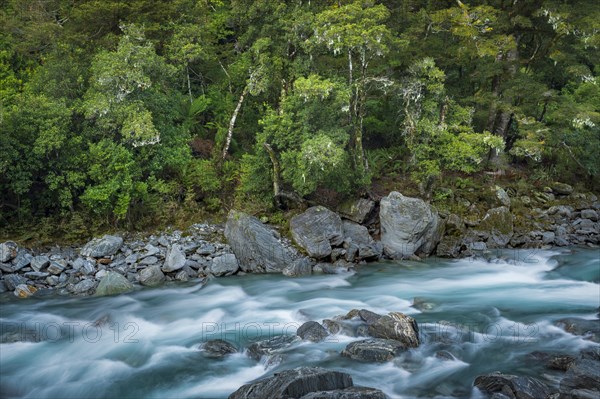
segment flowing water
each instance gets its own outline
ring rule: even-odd
[[[494,371],[535,376],[555,385],[559,374],[544,369],[542,362],[531,360],[528,354],[535,351],[573,353],[595,344],[581,337],[571,335],[554,326],[553,321],[566,317],[596,318],[600,301],[600,251],[573,249],[560,251],[506,251],[497,259],[491,261],[467,259],[453,261],[433,259],[422,262],[393,262],[364,265],[355,273],[289,278],[278,275],[252,275],[214,279],[205,285],[172,285],[113,297],[91,298],[55,298],[19,300],[7,294],[0,298],[0,321],[3,334],[24,337],[31,341],[0,344],[0,398],[224,398],[245,383],[280,370],[305,365],[319,366],[351,373],[356,384],[380,388],[392,398],[479,398],[471,383],[477,375]],[[417,349],[411,350],[391,362],[380,364],[362,363],[338,355],[349,342],[360,338],[335,335],[320,343],[296,342],[282,354],[279,362],[254,361],[241,351],[223,359],[206,358],[199,349],[201,341],[223,337],[242,348],[250,342],[283,334],[294,334],[297,327],[307,320],[321,320],[345,313],[354,308],[365,308],[380,313],[399,311],[413,316],[419,324],[424,343]],[[435,355],[442,350],[451,353],[453,357]],[[419,310],[411,306],[416,296]]]

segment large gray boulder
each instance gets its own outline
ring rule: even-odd
[[[186,256],[184,251],[181,245],[175,244],[170,246],[166,254],[165,259],[164,265],[162,267],[162,272],[172,272],[180,269],[184,267],[186,260]]]
[[[313,265],[311,261],[306,257],[302,257],[295,260],[282,271],[283,275],[290,277],[296,277],[308,275],[312,274],[312,269]]]
[[[486,214],[477,228],[481,232],[488,237],[487,242],[487,246],[490,248],[503,248],[509,243],[514,233],[513,217],[510,211],[506,206],[490,209]]]
[[[349,344],[346,347],[342,352],[341,355],[356,360],[368,362],[386,362],[391,360],[407,349],[405,345],[395,340],[385,339],[365,339],[367,340],[356,341]]]
[[[304,340],[309,340],[315,342],[319,342],[325,339],[329,335],[326,329],[322,325],[317,322],[313,321],[308,321],[301,325],[297,330],[297,335]]]
[[[219,276],[227,276],[231,275],[235,273],[239,270],[239,263],[234,254],[224,254],[213,259],[210,267],[210,271],[212,275]]]
[[[357,387],[351,387],[339,390],[325,391],[313,392],[303,396],[299,399],[387,399],[387,395],[379,389],[372,388],[355,386]]]
[[[322,206],[316,206],[308,209],[303,213],[292,218],[290,222],[290,230],[294,241],[308,253],[313,258],[320,259],[328,257],[332,251],[332,246],[338,246],[343,242],[344,236],[341,218],[337,214]]]
[[[123,243],[123,239],[121,237],[106,235],[101,238],[96,238],[87,243],[81,250],[80,253],[83,256],[97,258],[108,257],[116,254],[118,250],[122,247]]]
[[[113,271],[109,271],[100,281],[97,288],[95,294],[97,296],[103,296],[114,295],[123,293],[128,292],[134,289],[134,287],[132,283],[128,281],[125,277],[118,273]]]
[[[18,247],[16,243],[11,241],[8,241],[1,244],[0,245],[0,262],[5,263],[16,257],[18,252]]]
[[[535,399],[548,397],[551,393],[549,387],[535,378],[522,376],[508,375],[497,373],[491,373],[491,374],[479,376],[474,380],[474,386],[487,394],[501,393],[511,398],[526,399]]]
[[[140,284],[150,287],[155,287],[161,285],[165,280],[165,276],[161,269],[158,265],[153,265],[155,266],[150,266],[140,271],[138,277]]]
[[[407,347],[412,348],[418,347],[420,343],[418,326],[414,318],[398,312],[392,312],[387,315],[379,318],[371,324],[369,325],[368,334],[376,338],[381,338],[399,341]]]
[[[243,386],[229,396],[229,399],[276,399],[299,398],[311,393],[321,391],[329,391],[343,389],[353,386],[351,375],[341,372],[328,370],[316,367],[301,367],[294,369],[281,371],[273,376]]]
[[[378,258],[382,255],[383,247],[380,242],[375,241],[370,235],[367,228],[351,221],[343,220],[343,226],[344,236],[346,240],[349,240],[350,244],[356,245],[358,251],[357,260]]]
[[[381,240],[383,244],[385,254],[396,259],[410,257],[415,254],[429,255],[435,248],[441,236],[439,215],[426,202],[417,198],[406,197],[397,192],[391,192],[388,196],[381,199],[380,208]]]
[[[275,232],[262,223],[256,218],[248,215],[244,213],[232,210],[229,214],[225,228],[225,236],[239,262],[241,269],[245,272],[280,272],[293,261],[292,252],[287,248],[283,246],[276,236]]]

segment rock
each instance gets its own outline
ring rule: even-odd
[[[598,221],[598,212],[592,209],[585,209],[581,211],[581,218],[584,219],[588,219],[593,221],[596,222]]]
[[[402,343],[409,348],[414,348],[418,347],[420,343],[418,326],[415,320],[411,317],[398,312],[392,312],[380,318],[370,325],[368,331],[369,335],[376,338],[380,338],[396,340]]]
[[[560,384],[560,391],[563,393],[569,393],[573,390],[586,390],[595,391],[596,397],[600,397],[600,361],[589,359],[579,359],[572,364],[569,368]]]
[[[42,271],[40,270],[48,266],[50,262],[50,260],[48,256],[36,256],[31,259],[30,265],[33,270],[37,272]]]
[[[117,253],[123,244],[123,240],[121,237],[106,235],[101,238],[96,238],[87,243],[81,250],[80,252],[81,256],[97,258],[109,257]]]
[[[282,273],[286,276],[291,277],[305,276],[312,274],[312,262],[307,258],[304,257],[294,260],[290,265],[283,269]]]
[[[292,218],[290,222],[290,228],[291,234],[295,242],[301,247],[312,257],[318,259],[322,259],[328,257],[332,251],[332,246],[339,246],[343,241],[343,231],[341,219],[337,214],[322,206],[316,206],[308,209],[303,213]]]
[[[600,321],[596,319],[597,320],[590,320],[579,318],[565,318],[563,319],[557,320],[554,324],[563,329],[567,332],[576,335],[589,337],[592,340],[596,342],[600,342]]]
[[[153,265],[155,266],[150,266],[140,271],[138,276],[140,284],[150,287],[155,287],[161,285],[165,280],[165,276],[158,265]]]
[[[478,376],[474,382],[474,386],[482,391],[490,394],[497,393],[502,393],[511,398],[526,399],[534,399],[545,398],[551,393],[549,388],[543,383],[535,378],[522,376],[508,375],[497,373],[493,373],[488,375]]]
[[[188,272],[184,270],[179,270],[175,276],[175,280],[183,282],[188,282],[190,277]]]
[[[101,270],[96,273],[95,273],[94,277],[96,280],[100,280],[105,276],[107,275],[108,271],[103,269],[104,270]]]
[[[47,266],[47,270],[50,274],[57,275],[61,274],[65,269],[66,267],[62,264],[56,261],[50,261],[49,265]]]
[[[499,201],[500,205],[510,208],[511,204],[511,200],[506,191],[502,188],[498,186],[495,186],[495,195],[497,200]]]
[[[299,336],[291,335],[281,335],[270,339],[258,341],[252,343],[248,346],[247,351],[248,356],[256,360],[260,360],[263,355],[270,355],[281,352],[300,340]]]
[[[0,271],[4,272],[5,273],[12,273],[15,271],[11,265],[7,263],[0,263]]]
[[[17,271],[27,266],[29,266],[33,257],[31,254],[24,250],[19,250],[17,256],[12,260],[13,266],[13,271]]]
[[[243,272],[280,272],[287,266],[292,263],[293,256],[291,251],[283,245],[276,237],[274,231],[262,223],[256,218],[243,213],[232,210],[229,214],[225,228],[225,236],[232,250],[239,262]]]
[[[551,186],[552,192],[559,195],[568,195],[572,194],[574,190],[572,186],[568,184],[558,182],[554,182]]]
[[[567,371],[571,365],[577,360],[573,356],[565,355],[556,355],[549,358],[545,365],[546,367],[550,369],[563,371]]]
[[[351,240],[351,243],[357,246],[358,252],[357,258],[358,260],[378,258],[382,255],[383,247],[381,243],[375,241],[370,235],[367,228],[356,223],[344,220],[342,224],[343,226],[344,237]]]
[[[33,286],[24,284],[20,284],[14,288],[14,295],[18,297],[19,298],[27,298],[33,295],[37,290],[37,288]]]
[[[303,396],[299,399],[387,399],[387,395],[380,390],[367,387],[349,387],[349,388],[338,390],[325,391],[313,392]]]
[[[444,236],[440,241],[436,249],[436,254],[438,257],[449,258],[457,258],[459,255],[461,250],[462,238],[449,236]]]
[[[487,234],[488,235],[487,246],[491,248],[501,248],[506,246],[510,241],[514,233],[513,224],[513,217],[508,208],[503,206],[504,207],[494,208],[488,211],[477,229]]]
[[[33,279],[40,279],[45,278],[49,276],[49,273],[43,272],[38,272],[34,271],[32,272],[28,272],[24,273],[24,275],[26,278]]]
[[[391,360],[402,352],[408,348],[399,341],[386,339],[365,339],[367,340],[356,341],[348,344],[341,354],[342,356],[357,360],[369,362],[386,362]]]
[[[297,330],[297,335],[304,340],[309,340],[314,342],[318,342],[322,341],[329,335],[326,329],[320,324],[314,321],[308,321],[301,325]]]
[[[3,276],[4,280],[6,286],[9,291],[13,291],[15,290],[17,286],[21,285],[26,284],[27,280],[21,276],[17,274],[8,274]]]
[[[226,356],[230,354],[237,353],[238,349],[232,344],[227,341],[220,339],[216,339],[214,340],[210,340],[201,345],[201,349],[204,355],[205,356],[211,358],[221,358]]]
[[[338,211],[343,217],[359,224],[363,224],[369,217],[374,211],[376,206],[375,202],[369,199],[359,198],[361,199],[347,201],[341,204]]]
[[[214,245],[209,243],[206,243],[202,245],[196,250],[196,253],[202,256],[213,255],[216,251],[216,249]]]
[[[554,232],[547,231],[542,233],[542,243],[546,245],[554,244],[556,236]]]
[[[392,258],[408,258],[415,254],[429,255],[437,245],[436,238],[440,222],[437,213],[426,203],[422,199],[406,197],[397,192],[391,192],[387,197],[381,198],[380,207],[381,241],[383,245],[385,254]]]
[[[125,263],[128,265],[132,265],[136,263],[139,259],[139,254],[138,254],[134,252],[126,257],[125,259]]]
[[[239,263],[234,254],[226,254],[213,258],[210,268],[211,273],[216,276],[227,276],[231,275],[235,273],[239,270]]]
[[[160,249],[157,247],[151,244],[147,244],[144,248],[144,249],[146,252],[144,254],[140,255],[140,259],[146,258],[152,256],[154,256],[160,253]]]
[[[4,263],[8,262],[17,256],[18,250],[18,246],[15,242],[9,241],[0,244],[0,263]]]
[[[86,293],[90,290],[95,287],[96,283],[92,280],[90,279],[85,279],[74,285],[73,289],[73,293],[78,294],[82,294]]]
[[[114,295],[132,291],[134,288],[133,284],[130,282],[123,276],[117,272],[109,271],[100,281],[96,290],[95,295],[98,296],[103,296]]]
[[[144,257],[139,263],[142,265],[151,265],[156,264],[160,261],[159,260],[156,256],[147,256],[149,257]]]
[[[301,398],[305,395],[316,392],[338,390],[347,388],[353,386],[353,382],[351,376],[345,373],[327,370],[322,368],[314,367],[301,367],[296,369],[286,370],[276,373],[271,377],[265,378],[243,386],[229,396],[229,399],[276,399]]]
[[[170,272],[175,271],[181,269],[185,265],[186,259],[185,253],[180,245],[174,244],[169,247],[166,255],[164,264],[162,267],[162,272]]]

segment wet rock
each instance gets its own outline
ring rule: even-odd
[[[376,242],[370,235],[367,228],[356,223],[344,220],[343,223],[343,230],[345,239],[350,239],[352,244],[356,245],[358,252],[356,259],[360,260],[367,259],[378,259],[382,254],[383,250],[383,246],[380,242]]]
[[[420,343],[418,326],[415,320],[411,317],[398,312],[392,312],[387,315],[380,318],[369,326],[368,331],[369,335],[376,338],[381,338],[395,340],[399,341],[407,347],[412,348],[418,347]]]
[[[374,211],[376,206],[375,202],[369,199],[359,198],[361,199],[347,201],[341,204],[338,211],[343,217],[357,223],[362,224],[367,221],[369,217]]]
[[[600,362],[592,359],[587,359],[583,358],[576,361],[570,366],[560,384],[560,392],[569,394],[574,390],[584,390],[595,391],[596,397],[600,397]]]
[[[552,192],[559,195],[570,195],[574,190],[572,186],[568,184],[558,182],[554,182],[551,186]]]
[[[14,295],[18,297],[19,298],[27,298],[33,295],[37,290],[37,288],[33,286],[24,284],[20,284],[14,288]]]
[[[0,245],[0,262],[4,263],[8,262],[17,256],[18,250],[18,246],[15,242],[11,241],[8,241],[1,244]]]
[[[508,375],[497,373],[493,373],[488,375],[478,376],[474,382],[474,386],[482,391],[490,394],[499,393],[504,394],[510,398],[527,399],[534,399],[545,398],[551,393],[549,388],[543,383],[535,378],[522,376]]]
[[[341,354],[342,356],[357,360],[368,362],[386,362],[391,360],[402,352],[408,348],[399,341],[387,339],[365,339],[367,340],[356,341],[348,344]]]
[[[546,367],[550,369],[563,371],[567,371],[576,359],[572,356],[566,355],[555,355],[550,357],[546,363]]]
[[[408,258],[415,254],[421,254],[428,255],[435,247],[439,241],[439,228],[440,222],[437,212],[421,199],[406,197],[397,192],[392,192],[386,197],[382,198],[380,205],[381,239],[385,254],[392,258]]]
[[[161,285],[165,280],[165,276],[158,265],[153,265],[155,266],[150,266],[140,271],[138,275],[140,284],[150,287],[155,287]]]
[[[250,344],[247,349],[248,356],[256,360],[260,360],[263,355],[270,355],[281,352],[288,348],[301,339],[297,336],[293,335],[280,335],[282,336],[277,336],[270,339],[257,341]]]
[[[221,358],[226,356],[230,354],[237,353],[238,349],[234,345],[227,341],[220,339],[216,339],[214,340],[210,340],[205,342],[201,347],[204,356],[211,358]]]
[[[353,382],[351,376],[345,373],[323,369],[316,367],[301,367],[296,369],[286,370],[276,373],[271,377],[265,378],[243,386],[229,396],[229,399],[276,399],[301,398],[306,395],[314,392],[338,390],[347,388],[353,386]]]
[[[109,271],[100,281],[96,290],[95,295],[98,296],[103,296],[114,295],[128,292],[133,290],[134,288],[133,284],[130,282],[123,276],[117,272]]]
[[[239,269],[239,263],[234,254],[226,254],[214,258],[210,267],[210,271],[213,275],[218,276],[228,276],[236,273]]]
[[[300,399],[387,399],[387,395],[380,390],[374,388],[364,387],[350,387],[342,390],[322,391],[310,393],[301,397]]]
[[[182,270],[180,270],[175,276],[175,280],[183,282],[185,282],[189,281],[190,277],[189,275],[186,271]]]
[[[78,283],[73,286],[72,291],[73,293],[78,294],[84,294],[94,288],[96,284],[94,280],[88,279],[84,279]]]
[[[563,319],[557,320],[554,324],[559,327],[572,334],[582,336],[586,336],[590,339],[596,342],[600,342],[600,320],[590,320],[579,318],[565,318]]]
[[[290,265],[283,269],[282,273],[286,276],[291,277],[305,276],[312,274],[312,262],[307,258],[303,257],[293,261]]]
[[[265,273],[280,272],[292,262],[293,257],[293,253],[280,242],[276,236],[275,232],[262,223],[256,218],[243,213],[232,210],[229,214],[225,228],[225,236],[232,250],[239,262],[243,272],[254,272]]]
[[[109,257],[116,254],[123,244],[123,240],[121,237],[106,235],[101,238],[96,238],[87,243],[81,250],[80,252],[81,256],[97,258]]]
[[[324,327],[320,324],[314,321],[308,321],[301,325],[297,330],[297,335],[304,340],[309,340],[315,342],[319,342],[325,339],[329,335]]]
[[[412,307],[423,312],[425,312],[432,311],[436,306],[437,305],[426,298],[422,297],[414,297]]]
[[[170,272],[178,270],[182,268],[185,264],[186,260],[186,256],[181,245],[173,244],[169,248],[166,255],[164,264],[162,267],[162,272]]]
[[[48,266],[50,262],[50,260],[48,256],[36,256],[31,259],[30,265],[33,270],[37,272],[39,272],[44,268]]]
[[[332,251],[332,247],[340,245],[343,241],[343,233],[342,222],[339,215],[322,206],[316,206],[308,209],[303,213],[292,218],[290,222],[290,231],[294,241],[308,253],[312,258],[321,259],[328,257]]]

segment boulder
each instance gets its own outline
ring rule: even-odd
[[[26,284],[27,280],[27,279],[17,274],[7,274],[3,276],[5,285],[9,292],[10,291],[14,291],[18,285]]]
[[[238,349],[234,345],[227,341],[220,339],[216,339],[214,340],[210,340],[201,345],[201,349],[204,355],[205,356],[211,358],[221,358],[226,356],[230,354],[237,353]]]
[[[17,286],[16,286],[14,290],[14,295],[18,297],[19,298],[27,298],[33,295],[37,290],[37,288],[33,286],[25,284],[21,284]]]
[[[600,361],[583,358],[574,362],[569,368],[560,384],[560,391],[564,393],[568,393],[572,390],[577,389],[583,389],[595,391],[598,398],[600,395]]]
[[[271,377],[265,378],[243,386],[229,396],[229,399],[277,399],[300,398],[310,393],[322,391],[329,391],[343,389],[353,386],[352,377],[348,374],[336,371],[332,371],[316,367],[301,367],[296,369],[286,370],[276,373]]]
[[[387,399],[387,395],[380,390],[367,387],[358,387],[358,386],[339,390],[325,391],[313,392],[303,396],[299,399]]]
[[[262,223],[256,218],[243,213],[232,210],[229,214],[225,228],[225,236],[240,264],[241,270],[245,272],[280,272],[287,266],[292,263],[293,256],[292,252],[281,243],[276,236],[275,232]]]
[[[500,204],[501,205],[510,208],[511,204],[511,200],[507,193],[504,189],[499,186],[495,186],[495,195],[497,200]]]
[[[19,250],[17,256],[13,259],[12,264],[13,271],[17,271],[25,267],[30,265],[31,261],[34,257],[24,249],[23,250]]]
[[[8,262],[17,256],[18,250],[18,246],[15,242],[9,241],[0,244],[0,263],[4,263]]]
[[[36,256],[31,259],[30,265],[33,270],[38,272],[42,269],[48,266],[50,262],[50,260],[48,256]]]
[[[248,356],[256,360],[260,360],[263,355],[270,355],[281,352],[288,348],[301,339],[297,336],[293,335],[280,335],[270,339],[253,342],[248,346],[247,351]]]
[[[378,258],[382,255],[383,247],[380,242],[376,242],[370,235],[367,228],[351,221],[344,220],[342,224],[343,225],[344,237],[357,247],[358,254],[356,255],[356,259],[358,260]]]
[[[109,257],[117,253],[123,244],[123,240],[121,237],[108,235],[105,235],[101,238],[96,238],[87,243],[81,250],[80,253],[83,256],[97,258]]]
[[[592,209],[585,209],[581,211],[581,218],[584,219],[589,219],[595,222],[597,222],[599,218],[598,215],[597,211]]]
[[[395,340],[383,339],[365,339],[367,340],[356,341],[348,344],[341,354],[342,356],[357,360],[368,362],[385,362],[390,361],[408,348],[403,344]]]
[[[162,267],[162,272],[172,272],[181,269],[185,264],[186,260],[186,256],[182,246],[177,244],[172,244],[169,248],[166,254],[165,259],[164,265]]]
[[[369,199],[361,198],[360,199],[347,201],[341,204],[338,210],[341,216],[354,222],[361,224],[367,221],[368,217],[374,212],[376,206],[375,202]]]
[[[551,188],[552,192],[559,195],[568,195],[572,194],[574,190],[572,186],[565,183],[556,182],[552,183]]]
[[[439,240],[439,216],[429,205],[422,200],[417,198],[406,197],[397,192],[391,192],[387,197],[381,198],[380,207],[381,241],[383,245],[385,254],[392,258],[408,258],[416,254],[430,255]]]
[[[496,208],[490,209],[486,214],[477,228],[477,230],[481,231],[488,237],[487,242],[487,247],[492,248],[501,248],[506,246],[510,241],[514,233],[513,221],[513,217],[508,208],[504,206]]]
[[[474,386],[480,390],[489,394],[502,393],[511,398],[526,399],[532,399],[545,398],[551,393],[549,388],[543,383],[535,378],[522,376],[508,375],[497,373],[492,373],[487,375],[479,376],[474,380]]]
[[[589,337],[593,341],[600,342],[600,322],[598,319],[594,320],[591,320],[580,318],[571,317],[573,318],[566,318],[558,320],[553,324],[563,329],[567,332],[576,335]]]
[[[117,272],[109,271],[101,279],[96,290],[95,295],[98,296],[103,296],[114,295],[123,293],[128,292],[134,289],[134,285],[130,282],[123,276]]]
[[[322,206],[316,206],[308,209],[303,213],[292,218],[290,222],[290,228],[291,234],[295,242],[307,252],[313,258],[320,259],[328,257],[332,251],[332,246],[339,246],[344,240],[341,218],[337,214]]]
[[[368,332],[371,337],[395,340],[400,342],[409,348],[414,348],[418,347],[420,343],[418,326],[414,318],[411,317],[398,312],[391,312],[388,315],[381,317],[371,324],[369,325]]]
[[[47,266],[47,270],[50,274],[57,275],[61,274],[66,268],[66,265],[57,261],[50,261],[49,265]]]
[[[295,277],[308,275],[312,274],[312,269],[313,263],[307,258],[303,257],[293,261],[290,265],[283,269],[282,273],[286,276],[291,277]]]
[[[220,256],[213,258],[210,268],[211,273],[216,276],[227,276],[231,275],[235,273],[239,270],[239,263],[234,254],[225,254]]]
[[[150,266],[140,271],[138,277],[140,284],[151,287],[155,287],[161,285],[165,280],[165,276],[158,265],[153,265],[155,266]]]
[[[90,279],[84,279],[72,287],[72,292],[75,294],[84,294],[95,287],[96,283],[94,280]]]
[[[304,340],[309,340],[314,342],[318,342],[322,341],[329,335],[326,329],[320,324],[314,321],[308,321],[301,325],[297,330],[297,335]]]

